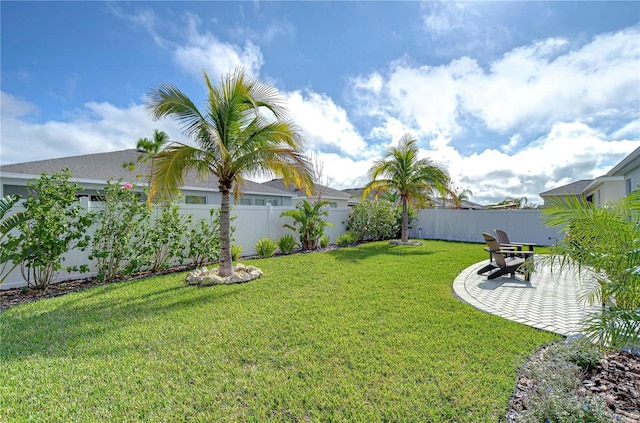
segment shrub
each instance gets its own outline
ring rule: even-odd
[[[232,261],[237,261],[240,256],[242,253],[242,247],[241,245],[233,244],[235,245],[231,245],[231,251]]]
[[[327,235],[323,235],[319,240],[319,244],[320,248],[327,248],[330,244],[330,239]]]
[[[348,231],[338,236],[336,240],[336,245],[341,246],[339,247],[344,247],[357,244],[359,240],[359,237],[357,233],[350,231]]]
[[[526,400],[525,409],[519,417],[518,422],[543,422],[547,421],[563,423],[582,422],[610,422],[611,418],[602,399],[590,393],[579,395],[577,390],[582,386],[579,376],[583,369],[569,359],[585,355],[584,345],[558,343],[549,347],[542,360],[531,362],[523,370],[523,374],[535,382],[535,391]]]
[[[255,246],[256,253],[262,258],[267,258],[272,256],[275,254],[277,247],[276,242],[271,239],[269,237],[258,240]]]
[[[109,281],[131,273],[139,260],[140,252],[134,248],[134,240],[144,233],[148,224],[149,212],[145,203],[140,200],[138,193],[133,190],[132,184],[123,184],[121,180],[116,182],[109,180],[104,190],[103,207],[100,211],[93,213],[97,226],[91,242],[91,250],[89,258],[95,260],[98,273],[98,279]]]
[[[156,206],[154,211],[157,216],[153,222],[149,222],[148,228],[134,241],[134,249],[140,252],[140,259],[138,263],[138,267],[147,269],[153,273],[166,268],[170,267],[174,259],[178,259],[182,263],[186,246],[183,237],[188,230],[191,220],[191,216],[183,216],[178,205],[171,203],[166,203],[160,206]]]
[[[289,234],[285,234],[278,239],[278,247],[281,253],[286,255],[291,254],[298,245],[293,235]]]
[[[71,174],[68,169],[64,169],[60,174],[42,174],[38,180],[28,183],[29,196],[24,203],[25,213],[29,219],[17,225],[23,236],[20,243],[18,255],[22,261],[20,265],[22,275],[29,287],[47,288],[58,272],[62,268],[63,256],[66,252],[74,248],[82,251],[89,245],[90,237],[85,233],[92,220],[92,216],[83,210],[76,197],[79,187],[76,183],[70,182]],[[88,271],[88,265],[77,267],[67,267],[66,271]]]
[[[191,259],[192,264],[197,268],[202,267],[205,263],[219,260],[220,235],[219,226],[219,209],[210,209],[211,220],[209,221],[202,219],[193,226],[189,232],[187,238],[187,257]]]
[[[365,200],[354,207],[347,221],[346,226],[346,230],[356,234],[358,241],[365,240],[381,240],[395,238],[400,227],[401,214],[395,206],[390,202],[386,200],[373,201]]]

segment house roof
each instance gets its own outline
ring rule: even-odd
[[[306,197],[305,193],[294,186],[287,187],[284,183],[283,179],[279,178],[264,182],[260,185],[266,186],[291,193],[301,197]],[[327,186],[322,185],[318,185],[321,191],[324,198],[346,200],[350,199],[350,195],[342,191],[331,188]]]
[[[607,173],[607,176],[624,176],[624,174],[635,168],[640,167],[640,147],[636,149],[622,160]]]
[[[68,167],[74,179],[85,179],[101,181],[106,181],[110,179],[117,180],[121,179],[128,182],[143,181],[145,177],[139,178],[138,175],[145,175],[148,171],[148,164],[139,163],[132,172],[122,164],[131,162],[135,163],[140,154],[135,148],[117,151],[82,155],[4,165],[0,166],[0,173],[6,174],[10,173],[24,175],[30,178],[36,178],[43,173],[49,174],[58,173]],[[217,178],[212,175],[205,179],[196,177],[195,172],[191,172],[184,177],[184,188],[205,189],[218,192]],[[244,192],[248,194],[264,194],[291,197],[295,196],[288,192],[245,179]]]
[[[578,195],[584,193],[585,189],[593,182],[593,179],[584,179],[586,180],[581,180],[547,191],[538,194],[542,197],[549,196],[574,195]]]

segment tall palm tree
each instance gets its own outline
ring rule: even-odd
[[[195,146],[175,142],[156,155],[155,167],[151,175],[150,201],[157,195],[170,196],[178,192],[187,172],[195,171],[199,177],[216,176],[221,194],[220,221],[220,258],[219,275],[225,277],[233,273],[230,245],[230,195],[233,190],[236,201],[240,195],[245,176],[282,176],[287,182],[310,187],[312,172],[311,165],[302,152],[301,142],[296,127],[287,117],[287,112],[276,89],[246,76],[243,68],[236,68],[234,72],[224,75],[219,86],[213,87],[208,76],[204,74],[208,92],[205,110],[201,112],[186,95],[173,85],[165,84],[150,91],[146,103],[146,108],[155,120],[171,116],[181,124],[184,134],[195,142]]]
[[[427,159],[418,159],[418,152],[417,141],[409,134],[405,134],[399,141],[399,146],[389,149],[384,157],[375,161],[369,171],[371,181],[365,186],[362,199],[366,198],[372,190],[376,196],[383,191],[394,191],[399,194],[402,206],[402,220],[401,241],[404,243],[408,242],[408,203],[413,199],[422,199],[431,195],[437,190],[441,190],[448,185],[449,179],[447,172]]]

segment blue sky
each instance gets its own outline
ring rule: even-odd
[[[599,177],[640,144],[640,2],[107,2],[2,2],[1,7],[1,133],[0,160],[3,164],[130,148],[157,128],[167,131],[173,140],[186,141],[174,121],[153,122],[144,110],[145,93],[162,83],[173,83],[199,103],[206,95],[202,74],[204,70],[215,80],[238,65],[279,89],[303,134],[307,151],[323,163],[324,176],[333,188],[362,187],[372,162],[407,132],[418,138],[421,154],[449,170],[456,187],[472,190],[472,200],[487,204],[511,197],[527,197],[531,203],[540,203],[539,193],[579,179]]]

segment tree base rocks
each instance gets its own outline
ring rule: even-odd
[[[187,274],[186,283],[190,285],[206,286],[217,285],[225,285],[248,282],[259,278],[264,274],[260,269],[253,266],[246,266],[240,263],[239,263],[234,266],[234,273],[227,277],[221,277],[218,273],[218,268],[216,268],[209,270],[205,267],[195,270]]]

